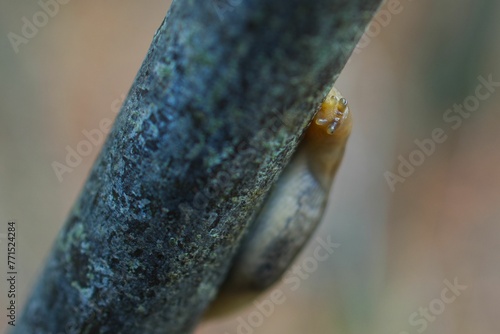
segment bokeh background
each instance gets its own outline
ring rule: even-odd
[[[328,211],[316,236],[329,236],[341,246],[293,291],[283,285],[274,287],[285,292],[286,301],[249,331],[238,331],[239,321],[257,310],[252,306],[221,319],[202,324],[196,334],[228,333],[296,333],[465,334],[498,334],[500,330],[500,91],[494,92],[454,130],[443,118],[448,109],[474,95],[479,76],[500,80],[500,2],[494,0],[400,0],[397,13],[378,15],[335,84],[348,99],[354,118],[354,129],[343,164],[337,176]],[[7,220],[16,219],[18,228],[18,302],[23,305],[56,235],[79,192],[99,149],[94,148],[81,164],[59,182],[51,166],[54,161],[64,162],[67,146],[74,148],[84,137],[81,131],[97,129],[101,120],[114,117],[113,106],[127,92],[169,5],[168,1],[109,0],[102,2],[69,2],[16,53],[6,37],[9,32],[20,33],[23,17],[30,18],[41,9],[35,1],[5,1],[0,2],[0,223],[0,233],[5,233]],[[386,179],[387,172],[397,173],[400,157],[407,159],[418,147],[414,141],[428,139],[436,128],[441,128],[447,137],[410,175],[391,189]],[[442,308],[417,326],[408,319],[425,308],[438,307],[445,280],[467,286],[456,299]],[[299,265],[311,255],[317,245],[313,239],[297,261]],[[6,308],[6,281],[0,279],[0,309]],[[7,328],[7,318],[0,315],[0,333]],[[1,253],[6,254],[4,239],[0,245]],[[2,254],[0,266],[5,269],[5,258]]]

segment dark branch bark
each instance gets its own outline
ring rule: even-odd
[[[241,236],[270,186],[287,162],[316,108],[331,86],[380,1],[371,0],[245,0],[234,6],[228,1],[176,0],[156,35],[125,103],[81,194],[55,244],[45,269],[14,333],[189,333],[215,294],[227,271]]]

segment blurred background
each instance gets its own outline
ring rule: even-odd
[[[316,235],[340,244],[327,259],[311,267],[311,260],[318,242],[313,239],[297,260],[296,265],[309,269],[297,288],[292,290],[286,282],[270,290],[284,292],[284,300],[268,315],[258,316],[259,309],[254,305],[221,319],[202,324],[195,334],[271,333],[394,334],[432,333],[441,334],[500,334],[500,142],[500,87],[494,85],[500,78],[500,2],[492,0],[449,0],[429,1],[393,0],[373,21],[336,84],[350,104],[354,119],[354,130],[332,192],[327,215]],[[13,48],[8,33],[22,34],[23,17],[31,18],[42,9],[36,1],[0,2],[0,202],[0,246],[2,254],[6,251],[5,224],[10,218],[17,221],[18,302],[23,305],[55,237],[79,192],[99,149],[95,146],[81,163],[59,179],[53,169],[53,162],[64,163],[68,147],[75,149],[84,136],[83,131],[98,130],[103,119],[113,119],[122,96],[126,94],[169,5],[169,1],[151,0],[145,3],[128,0],[97,2],[68,2],[27,40]],[[0,309],[7,307],[6,282],[3,278],[0,284]],[[0,333],[7,329],[7,317],[0,316]],[[434,133],[441,133],[439,143],[433,139]],[[271,300],[265,293],[258,301]],[[5,256],[1,256],[0,265],[5,268]]]

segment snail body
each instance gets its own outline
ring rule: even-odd
[[[220,314],[251,301],[261,292],[278,281],[308,240],[323,216],[332,182],[342,159],[352,125],[351,115],[346,99],[333,87],[325,99],[288,165],[276,182],[244,239],[227,277],[216,300],[209,310],[208,316]]]

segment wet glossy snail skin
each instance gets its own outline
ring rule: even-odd
[[[227,278],[216,300],[209,311],[209,316],[219,314],[251,301],[261,292],[280,279],[283,274],[306,243],[321,219],[324,212],[333,180],[342,158],[352,125],[351,117],[347,101],[334,87],[326,97],[290,162],[271,190],[252,226],[244,240]]]

